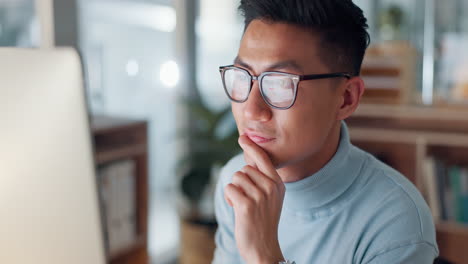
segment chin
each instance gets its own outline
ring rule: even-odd
[[[285,157],[281,157],[278,153],[274,153],[267,151],[267,153],[271,160],[273,165],[277,170],[287,166],[291,162]]]
[[[289,155],[280,151],[272,153],[268,152],[269,157],[270,157],[275,168],[276,170],[281,169],[289,166],[293,166],[299,164],[301,164],[309,158],[310,158],[311,153],[295,153],[295,156],[293,153],[289,153]]]
[[[270,145],[262,147],[262,148],[267,154],[271,161],[273,165],[277,170],[285,167],[289,165],[294,162],[294,158],[288,155],[284,152],[284,147],[277,143],[281,143],[279,142],[273,142],[277,144],[275,145]]]

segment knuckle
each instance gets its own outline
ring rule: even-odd
[[[245,174],[244,173],[240,171],[236,171],[238,172],[235,172],[233,177],[235,178],[240,177],[241,177]]]
[[[251,171],[253,168],[252,166],[248,165],[244,166],[242,169],[242,171],[247,172]]]
[[[232,192],[233,186],[230,184],[229,184],[225,186],[224,188],[224,192],[227,196],[228,195]]]
[[[276,186],[273,182],[269,181],[266,181],[264,187],[265,185],[265,190],[268,196],[269,195],[270,195],[274,194],[276,187]]]
[[[246,199],[244,202],[239,205],[239,209],[242,210],[240,211],[246,214],[249,214],[253,212],[255,207],[253,201],[249,199]]]
[[[286,190],[286,188],[284,184],[282,182],[280,185],[279,183],[279,188],[278,188],[281,193],[284,194]]]
[[[257,189],[255,189],[255,191],[253,193],[254,196],[256,201],[262,201],[266,199],[267,195],[263,192]]]
[[[239,171],[236,171],[238,172],[234,173],[232,181],[234,182],[238,182],[243,180],[243,178],[244,180],[246,176],[243,172]]]

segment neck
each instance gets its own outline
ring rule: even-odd
[[[277,169],[277,171],[280,176],[285,183],[298,181],[310,176],[316,173],[328,163],[333,157],[338,149],[340,140],[341,122],[336,122],[332,127],[325,140],[319,150],[301,160],[293,162],[284,167]]]

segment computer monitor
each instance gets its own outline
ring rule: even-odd
[[[40,50],[26,49],[0,48],[0,263],[23,264],[105,264],[105,254],[91,140],[89,120],[87,113],[80,58],[73,49]]]

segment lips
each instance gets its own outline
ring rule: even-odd
[[[250,138],[249,139],[258,144],[262,144],[270,142],[274,140],[275,138],[267,136],[268,135],[261,135],[263,134],[256,132],[248,131],[244,133],[246,134],[245,135]]]

